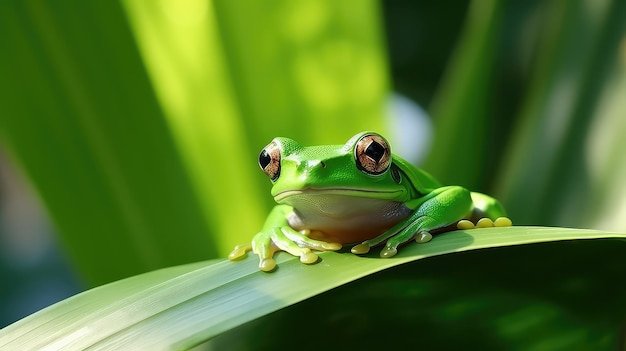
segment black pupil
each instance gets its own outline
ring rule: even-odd
[[[365,154],[377,162],[379,162],[384,155],[385,153],[385,148],[379,143],[375,141],[372,141],[365,151]]]
[[[262,169],[265,169],[266,166],[270,164],[271,160],[271,158],[267,151],[265,150],[264,150],[260,153],[259,158],[259,164]]]

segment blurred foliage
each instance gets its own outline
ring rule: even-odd
[[[102,3],[73,2],[15,1],[0,4],[0,31],[7,47],[0,59],[0,69],[4,78],[0,84],[0,130],[3,141],[35,186],[55,223],[66,249],[85,277],[92,283],[101,283],[157,267],[201,259],[218,253],[212,239],[207,235],[209,219],[201,213],[197,198],[185,173],[162,114],[138,56],[121,8]],[[184,233],[185,241],[180,240],[179,234]]]
[[[626,78],[626,58],[622,49],[625,41],[626,20],[626,3],[619,1],[593,2],[581,1],[573,4],[552,4],[545,9],[550,20],[538,44],[538,52],[516,128],[499,179],[504,201],[511,202],[510,210],[518,213],[519,221],[577,226],[590,225],[607,227],[611,224],[594,223],[593,219],[602,213],[597,208],[597,201],[608,197],[610,193],[626,191],[623,181],[613,182],[607,190],[607,174],[593,180],[591,173],[592,164],[600,155],[591,153],[590,149],[599,145],[594,124],[610,117],[618,135],[623,134],[624,130],[613,116],[607,116],[601,105],[605,95],[614,94],[616,78],[623,82]],[[602,151],[608,155],[622,152],[624,145],[621,141]],[[608,104],[618,103],[621,110],[626,111],[624,99],[616,99]],[[600,138],[611,138],[611,133],[606,133]],[[626,228],[623,221],[619,226],[622,231]],[[621,167],[616,161],[612,166]]]
[[[75,265],[91,285],[153,269],[225,255],[233,244],[250,240],[271,204],[268,181],[255,167],[258,150],[276,135],[290,136],[304,144],[341,143],[360,129],[385,130],[384,105],[389,86],[386,63],[395,89],[427,107],[435,125],[435,141],[424,167],[442,181],[490,193],[501,199],[515,223],[591,227],[626,232],[626,163],[623,156],[626,128],[626,2],[615,0],[574,0],[565,2],[476,0],[469,2],[381,1],[246,1],[210,0],[101,2],[18,0],[0,2],[0,35],[3,47],[0,64],[0,137],[42,198]],[[395,287],[387,298],[411,304],[433,303],[432,309],[410,313],[401,306],[387,306],[391,320],[427,319],[415,328],[448,327],[483,345],[510,347],[513,343],[538,349],[568,349],[581,339],[598,341],[589,347],[605,348],[616,344],[618,318],[625,315],[624,306],[612,297],[597,306],[598,312],[571,303],[566,294],[557,294],[547,283],[587,287],[600,297],[609,289],[624,291],[615,260],[623,248],[597,244],[572,256],[555,248],[506,249],[506,255],[521,265],[499,269],[501,254],[479,252],[437,259],[435,266],[420,262],[409,266],[418,271],[432,270],[446,276],[415,275],[401,269],[374,277],[378,285],[352,285],[306,304],[310,310],[329,304],[340,316],[320,310],[319,324],[354,323],[360,312],[346,303],[345,309],[323,299],[361,294],[367,307],[375,310],[383,286]],[[499,310],[471,316],[484,319],[484,325],[444,311],[457,307],[478,312],[490,300]],[[543,333],[563,336],[562,344],[525,345]],[[445,293],[440,300],[430,295],[404,296],[410,285]],[[467,257],[497,261],[495,265],[470,266]],[[470,270],[485,270],[485,278],[465,278]],[[553,274],[548,269],[564,257],[568,263]],[[547,273],[551,280],[535,280],[533,272]],[[353,335],[382,328],[376,320],[374,329],[364,326]],[[593,313],[610,313],[610,324]],[[496,333],[479,340],[492,327]],[[583,283],[598,274],[596,282]],[[562,323],[572,328],[568,335]]]
[[[519,224],[532,224],[592,227],[622,231],[626,228],[624,219],[626,163],[623,158],[626,102],[622,97],[626,92],[626,54],[625,48],[626,4],[620,1],[578,1],[558,2],[528,1],[505,2],[476,0],[468,6],[465,23],[461,29],[454,27],[462,7],[444,3],[438,8],[416,2],[384,1],[385,9],[389,12],[387,28],[395,86],[421,103],[429,106],[435,125],[435,143],[424,167],[446,183],[459,184],[494,194],[505,203],[511,217]],[[456,45],[440,49],[448,54],[441,62],[434,62],[430,50],[434,42],[424,39],[432,36],[452,38],[451,32],[457,35]],[[443,72],[436,84],[416,80],[416,76],[428,76],[426,72]],[[449,19],[438,24],[431,18]],[[423,28],[424,23],[432,23],[431,27]],[[419,13],[427,9],[433,12]]]
[[[3,142],[30,178],[49,211],[66,248],[88,283],[98,284],[156,268],[226,255],[234,245],[248,240],[260,226],[269,206],[269,182],[255,167],[258,151],[276,135],[287,135],[306,144],[314,142],[341,143],[362,129],[382,130],[383,101],[387,90],[382,43],[378,35],[379,8],[374,1],[332,2],[309,1],[296,5],[271,1],[250,2],[245,12],[237,10],[227,1],[95,2],[66,1],[50,2],[33,0],[3,2],[0,6],[0,29],[7,48],[0,62],[3,79],[0,89],[0,130]],[[263,29],[255,28],[247,16],[254,18]],[[347,21],[358,8],[358,21]],[[297,16],[311,19],[302,22]]]
[[[431,113],[435,121],[435,140],[433,148],[436,152],[430,154],[425,166],[435,174],[440,173],[445,181],[454,184],[462,184],[472,189],[480,189],[487,183],[488,162],[494,159],[493,154],[489,152],[493,145],[491,136],[499,133],[496,115],[490,113],[492,86],[498,39],[504,2],[498,1],[475,1],[468,11],[465,27],[438,88],[438,92],[431,105]]]

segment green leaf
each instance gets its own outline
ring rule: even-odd
[[[433,151],[429,154],[424,167],[446,184],[457,184],[476,190],[484,188],[484,183],[489,181],[489,161],[492,157],[491,153],[495,150],[492,135],[499,132],[495,128],[494,117],[489,112],[489,100],[495,76],[496,44],[501,27],[503,2],[499,1],[472,1],[459,42],[432,103],[431,110],[435,125],[435,133]]]
[[[405,264],[368,276],[275,312],[219,335],[208,343],[209,349],[250,350],[289,349],[295,345],[301,350],[318,350],[322,345],[337,350],[383,350],[387,349],[462,350],[622,350],[626,341],[620,333],[625,328],[626,302],[626,281],[618,279],[626,269],[626,261],[622,259],[626,246],[626,240],[574,240],[462,252],[434,257]]]
[[[384,133],[384,111],[388,85],[384,47],[380,26],[380,6],[376,0],[346,0],[342,1],[324,0],[295,2],[288,0],[262,0],[248,1],[244,10],[238,2],[226,0],[215,0],[213,5],[229,74],[239,107],[247,122],[243,126],[248,136],[290,136],[304,145],[317,144],[341,144],[361,130],[374,129]],[[250,151],[256,155],[258,148]],[[269,141],[263,140],[263,146]]]
[[[550,224],[609,228],[603,221],[614,222],[613,228],[623,228],[623,203],[607,203],[608,199],[623,193],[623,157],[624,143],[623,132],[626,128],[623,116],[626,75],[620,53],[626,31],[626,2],[617,0],[595,2],[590,9],[585,1],[542,3],[546,13],[544,29],[538,35],[540,43],[527,94],[504,161],[502,172],[496,178],[499,184],[497,193],[511,215],[519,223]]]
[[[238,230],[230,231],[228,235],[212,235],[218,252],[223,256],[258,229],[264,218],[266,210],[266,189],[255,181],[268,181],[259,171],[255,161],[261,146],[246,134],[244,128],[245,122],[235,100],[235,92],[230,83],[215,17],[211,2],[202,0],[180,2],[174,1],[149,2],[138,0],[122,1],[140,53],[153,87],[158,97],[163,113],[194,188],[202,211],[210,221],[211,229],[206,233],[223,233],[237,220]],[[267,143],[271,137],[260,135],[261,143]],[[246,221],[240,221],[239,213],[246,213]],[[271,109],[271,102],[266,102],[265,108]]]
[[[250,257],[240,262],[215,260],[164,269],[129,278],[93,289],[56,304],[11,325],[0,331],[0,348],[15,349],[40,349],[47,346],[51,349],[113,348],[118,349],[183,349],[191,347],[254,319],[362,277],[391,267],[433,256],[486,248],[579,239],[622,239],[626,239],[626,234],[577,229],[529,227],[479,229],[444,233],[434,238],[430,243],[422,245],[410,244],[392,259],[380,259],[373,254],[365,258],[346,253],[327,252],[320,255],[321,262],[309,266],[301,264],[298,259],[279,253],[277,271],[269,274],[257,270],[257,257]],[[475,272],[465,270],[460,266],[454,269],[464,276],[471,277]],[[533,259],[532,252],[528,257],[515,256],[522,261]],[[538,261],[542,265],[550,262]]]
[[[215,240],[208,235],[213,214],[201,211],[196,192],[190,181],[144,69],[121,7],[117,2],[60,1],[56,2],[8,1],[0,3],[0,31],[6,47],[0,61],[0,138],[30,179],[47,208],[65,247],[85,279],[92,284],[100,284],[153,269],[218,257]]]

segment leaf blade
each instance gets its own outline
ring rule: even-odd
[[[7,78],[0,81],[0,136],[31,181],[47,208],[68,253],[87,283],[96,285],[162,267],[218,257],[215,239],[208,236],[212,213],[202,213],[196,194],[144,70],[119,3],[60,3],[25,2],[2,2],[0,12],[0,29],[9,44],[0,62],[0,75]]]
[[[30,316],[0,331],[0,346],[19,349],[48,347],[59,349],[64,347],[81,348],[91,347],[95,349],[146,347],[153,349],[188,348],[232,328],[274,311],[369,274],[419,259],[469,250],[555,241],[586,239],[626,238],[626,234],[578,229],[537,227],[513,227],[456,231],[437,236],[428,245],[410,245],[401,250],[396,258],[388,259],[355,256],[347,253],[324,252],[320,254],[322,261],[315,265],[303,265],[295,258],[282,254],[278,255],[279,270],[271,274],[258,271],[256,257],[249,257],[240,262],[230,262],[219,259],[163,269],[122,280],[82,293]]]

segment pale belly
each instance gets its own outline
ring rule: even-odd
[[[292,196],[282,202],[294,206],[294,211],[287,219],[290,226],[297,230],[307,229],[311,231],[310,237],[328,242],[349,243],[360,242],[377,236],[408,216],[412,211],[403,204],[394,201],[333,194],[322,193],[318,194],[308,194],[304,196]]]

